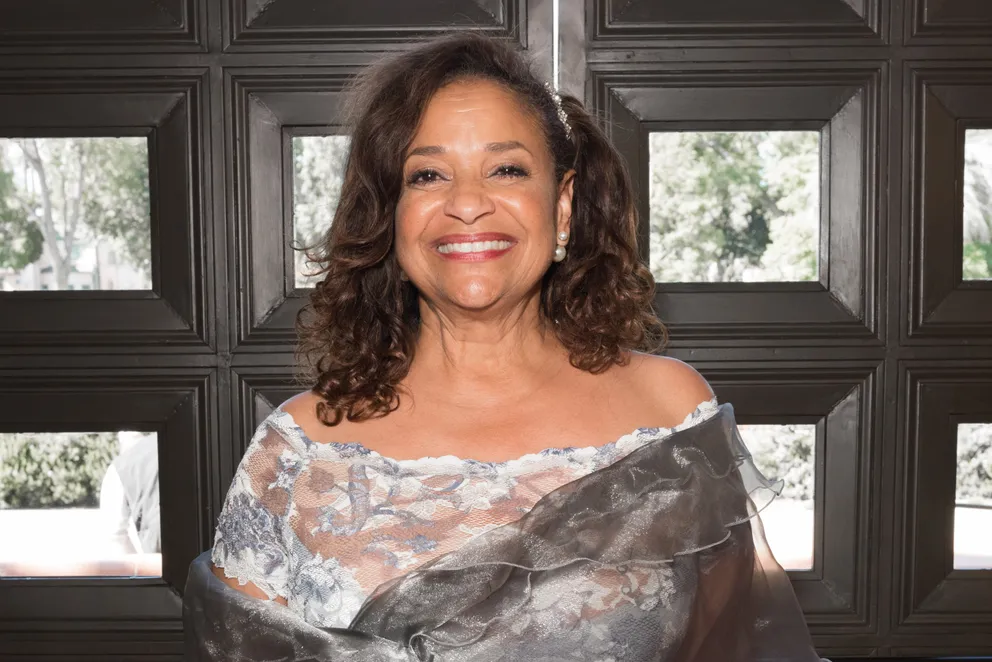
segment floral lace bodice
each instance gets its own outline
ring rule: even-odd
[[[390,459],[357,443],[317,443],[308,438],[289,413],[279,407],[258,427],[237,470],[218,521],[211,561],[231,578],[254,583],[271,598],[286,597],[289,607],[315,626],[346,628],[375,588],[461,546],[476,535],[520,518],[546,493],[616,461],[642,445],[698,423],[718,412],[715,399],[702,403],[675,428],[640,428],[604,446],[552,448],[504,462],[484,462],[449,456],[402,460]]]

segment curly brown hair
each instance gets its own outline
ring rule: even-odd
[[[515,46],[502,39],[473,32],[454,32],[431,40],[369,67],[350,86],[351,143],[338,205],[328,234],[307,253],[323,277],[296,318],[300,341],[297,354],[302,378],[321,399],[316,414],[327,425],[385,416],[399,406],[399,384],[410,370],[420,326],[418,293],[410,282],[402,280],[394,249],[394,212],[401,192],[403,159],[429,101],[440,88],[457,80],[484,79],[505,87],[535,114],[544,130],[559,182],[569,169],[575,170],[568,258],[551,266],[542,281],[540,314],[569,353],[571,365],[596,374],[626,361],[627,350],[657,351],[667,341],[666,330],[652,309],[655,284],[649,269],[637,258],[634,196],[625,164],[596,121],[573,95],[560,96],[572,135],[570,139],[558,115],[554,97]]]

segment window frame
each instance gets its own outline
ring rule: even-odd
[[[875,464],[879,430],[872,425],[873,412],[877,409],[882,368],[881,363],[869,361],[823,371],[797,366],[773,369],[759,366],[696,363],[705,377],[709,380],[720,401],[733,403],[738,424],[814,423],[816,427],[814,507],[814,554],[812,570],[788,570],[796,595],[810,625],[868,627],[872,621],[871,600],[875,587],[871,521],[877,508]]]
[[[7,432],[103,431],[129,429],[152,431],[158,434],[160,509],[162,544],[162,577],[154,578],[73,577],[69,578],[0,578],[0,633],[9,634],[32,630],[65,630],[79,623],[80,605],[86,605],[86,627],[98,631],[117,628],[125,621],[143,621],[150,629],[172,628],[181,618],[181,596],[191,561],[207,546],[214,516],[209,495],[218,487],[211,479],[215,461],[206,450],[207,404],[217,387],[210,368],[150,369],[140,376],[113,370],[68,370],[52,368],[45,372],[36,371],[29,377],[15,370],[0,370],[0,429]]]
[[[644,64],[619,70],[611,66],[591,67],[592,106],[603,115],[611,139],[625,158],[638,195],[638,240],[643,261],[648,262],[650,235],[648,131],[664,128],[712,130],[801,129],[821,125],[821,213],[819,261],[822,276],[819,283],[659,283],[654,305],[672,332],[672,347],[697,347],[723,343],[732,338],[736,344],[764,344],[771,340],[784,344],[881,344],[885,322],[877,303],[884,295],[885,283],[878,275],[880,231],[879,160],[886,139],[878,123],[879,104],[884,104],[885,67],[872,63],[851,62],[828,72],[798,64],[778,63],[753,70],[753,65],[741,65],[731,70],[702,66]]]
[[[909,158],[905,159],[903,178],[911,197],[903,210],[905,227],[909,227],[908,240],[904,245],[904,310],[903,341],[908,344],[931,344],[935,342],[959,344],[992,344],[992,281],[963,281],[962,276],[963,249],[964,159],[965,134],[968,129],[992,127],[992,72],[987,68],[977,68],[973,62],[941,63],[939,69],[923,62],[911,61],[904,64],[906,92],[906,122],[910,132]],[[912,186],[910,182],[925,182],[925,186]]]
[[[149,168],[152,290],[1,292],[0,301],[6,313],[0,317],[0,347],[65,346],[83,343],[91,347],[163,343],[195,350],[213,342],[207,318],[205,294],[211,274],[206,267],[206,256],[210,254],[211,237],[203,228],[201,146],[203,138],[198,123],[205,83],[205,72],[150,70],[139,72],[88,71],[84,74],[66,72],[48,73],[40,77],[28,72],[8,72],[0,78],[0,137],[47,137],[148,136]]]
[[[899,422],[899,437],[908,441],[897,455],[899,506],[896,539],[901,542],[902,553],[896,568],[898,593],[897,630],[900,634],[932,635],[942,633],[950,621],[962,634],[986,635],[992,624],[992,570],[954,569],[954,514],[956,503],[957,462],[957,423],[992,423],[992,360],[936,364],[913,359],[900,364],[900,397],[906,414]]]

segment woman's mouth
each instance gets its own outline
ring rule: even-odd
[[[444,258],[449,260],[470,261],[478,261],[494,259],[505,254],[514,246],[515,242],[501,239],[476,241],[452,241],[440,243],[436,246],[436,251]]]

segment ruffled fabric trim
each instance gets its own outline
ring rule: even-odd
[[[781,491],[782,483],[769,481],[756,468],[737,431],[730,404],[720,406],[720,414],[665,439],[636,449],[622,460],[550,492],[520,519],[475,537],[460,548],[379,587],[350,624],[351,629],[403,639],[412,647],[416,638],[437,632],[449,647],[466,645],[483,634],[479,620],[471,615],[494,601],[500,604],[501,621],[528,605],[533,573],[573,572],[580,582],[584,566],[612,568],[620,572],[631,566],[656,567],[672,565],[677,559],[713,549],[730,540],[736,527],[755,518]],[[417,606],[426,600],[443,604],[427,621],[419,614]],[[473,635],[452,638],[443,632],[450,621],[454,632]],[[390,630],[390,622],[405,622],[403,632]]]
[[[264,592],[269,600],[274,600],[279,597],[289,598],[285,591],[280,591],[267,581],[266,577],[256,571],[257,565],[252,561],[242,562],[234,555],[228,555],[223,552],[220,547],[216,545],[211,552],[211,561],[215,567],[221,569],[226,578],[237,580],[240,587],[252,583]]]
[[[316,629],[292,611],[251,599],[221,584],[197,559],[184,596],[184,618],[199,660],[257,662],[270,659],[439,660],[454,662],[533,659],[560,660],[678,659],[686,662],[784,660],[811,662],[818,660],[785,573],[772,559],[757,527],[746,526],[781,488],[759,474],[737,432],[730,405],[722,405],[719,414],[656,443],[637,448],[620,461],[549,492],[524,516],[480,536],[418,569],[379,586],[347,628]]]

